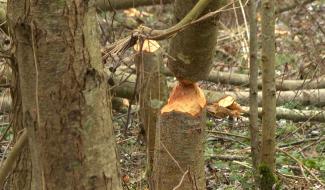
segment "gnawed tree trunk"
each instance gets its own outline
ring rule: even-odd
[[[262,58],[262,78],[263,84],[262,93],[262,133],[261,156],[261,162],[259,167],[261,178],[261,184],[260,186],[262,190],[267,190],[274,189],[276,181],[274,174],[275,170],[275,161],[276,143],[275,139],[276,121],[276,97],[275,74],[275,21],[274,12],[275,8],[274,4],[274,0],[262,0]]]
[[[33,177],[31,189],[46,189],[51,190],[66,189],[108,189],[117,190],[121,189],[116,156],[115,143],[109,105],[110,98],[107,88],[107,82],[101,62],[97,32],[94,1],[48,1],[42,0],[35,1],[13,0],[7,2],[12,12],[9,17],[16,59],[18,63],[22,98],[23,118],[24,124],[27,128],[33,168]]]
[[[204,152],[204,148],[203,144],[204,140],[205,122],[205,111],[206,102],[204,94],[196,84],[187,84],[185,85],[180,83],[174,88],[167,105],[163,106],[157,127],[156,146],[155,153],[154,168],[153,172],[154,176],[151,182],[154,190],[170,190],[177,186],[181,189],[193,189],[204,190],[205,188]]]
[[[135,62],[137,67],[137,75],[139,78],[138,91],[140,110],[139,112],[141,125],[144,131],[144,137],[147,147],[147,167],[146,171],[147,177],[151,175],[153,164],[155,143],[156,129],[157,118],[160,110],[162,106],[165,102],[167,98],[167,82],[164,76],[160,72],[162,64],[162,57],[161,52],[158,45],[154,41],[150,41],[146,40],[141,48],[138,45],[138,52],[135,58]]]
[[[216,39],[216,26],[214,22],[217,19],[211,19],[194,25],[179,33],[171,40],[169,54],[168,66],[179,82],[174,88],[169,98],[168,102],[161,111],[157,128],[155,155],[152,181],[150,186],[157,190],[184,189],[197,189],[201,190],[205,189],[203,133],[205,129],[205,111],[206,101],[203,92],[195,83],[206,78],[211,70],[212,60]],[[190,11],[197,1],[187,0],[175,0],[175,22],[178,23]],[[206,1],[210,3],[202,14],[206,13],[215,9],[220,5],[220,1]]]

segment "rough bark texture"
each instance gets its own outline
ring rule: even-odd
[[[256,0],[249,0],[248,8],[249,12],[249,19],[250,17],[249,24],[250,28],[249,35],[249,52],[250,56],[249,63],[250,72],[249,79],[250,89],[249,102],[250,112],[249,116],[250,126],[251,147],[251,151],[254,174],[255,187],[258,188],[259,186],[259,172],[258,168],[259,164],[259,139],[260,131],[259,133],[258,112],[258,73],[257,50],[257,30],[256,7]]]
[[[171,111],[173,112],[164,113],[160,116],[157,130],[154,171],[153,170],[154,176],[152,183],[153,183],[154,190],[170,190],[172,189],[181,183],[179,190],[188,190],[192,189],[205,190],[204,156],[203,155],[204,148],[203,144],[205,125],[205,111],[203,111],[198,115],[194,117],[186,113],[177,112]],[[188,172],[182,182],[182,177],[187,170]]]
[[[20,153],[15,165],[15,166],[9,179],[8,187],[4,187],[7,189],[17,189],[17,190],[21,189],[28,190],[32,188],[30,183],[32,176],[32,168],[29,148],[27,144]],[[22,99],[20,88],[19,75],[18,66],[16,62],[12,61],[11,64],[12,71],[11,86],[12,84],[11,93],[13,108],[11,112],[11,118],[10,120],[14,135],[14,142],[16,142],[18,138],[19,133],[24,129],[23,122]]]
[[[33,167],[33,177],[31,189],[63,190],[76,189],[106,189],[117,190],[121,189],[116,158],[115,142],[111,120],[111,115],[109,105],[110,97],[108,93],[106,79],[101,62],[97,32],[94,1],[52,1],[40,0],[36,1],[18,0],[8,1],[10,27],[15,49],[14,54],[18,62],[22,97],[23,118],[24,124],[28,130],[29,142]]]
[[[263,0],[262,3],[262,79],[263,83],[262,96],[262,107],[263,111],[262,116],[262,133],[261,156],[261,164],[260,168],[261,178],[261,186],[262,190],[267,189],[272,189],[275,182],[275,178],[273,177],[275,169],[275,156],[276,148],[275,150],[276,143],[275,139],[276,121],[276,97],[275,74],[275,36],[274,32],[275,28],[274,5],[274,0]]]
[[[172,58],[168,59],[168,67],[177,78],[181,81],[188,81],[192,83],[201,80],[205,79],[208,75],[211,69],[214,50],[216,43],[217,31],[215,19],[211,19],[192,26],[185,30],[179,33],[171,40],[169,49],[170,48],[169,52]],[[177,23],[193,8],[197,1],[189,0],[175,0],[174,12],[175,16],[174,22]],[[220,1],[212,1],[206,10],[202,14],[215,10],[221,4]]]
[[[154,152],[155,145],[156,127],[157,119],[160,109],[164,104],[167,99],[167,83],[165,77],[161,74],[160,69],[162,61],[162,56],[157,51],[152,53],[148,52],[141,52],[137,54],[135,59],[136,63],[139,80],[138,91],[139,95],[140,113],[140,120],[144,130],[145,134],[145,139],[147,146],[147,175],[150,176],[153,164]]]

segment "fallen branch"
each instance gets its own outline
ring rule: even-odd
[[[277,104],[282,105],[287,102],[294,100],[296,102],[307,105],[313,104],[317,104],[317,106],[325,105],[325,89],[320,89],[319,91],[307,90],[304,91],[294,99],[296,92],[292,91],[287,91],[281,92]],[[277,107],[277,119],[283,119],[292,120],[297,122],[306,121],[312,121],[325,122],[325,111],[305,110],[291,109],[281,108]],[[206,96],[209,103],[215,102],[220,99],[226,95],[234,96],[240,104],[244,105],[248,105],[249,92],[243,92],[241,91],[237,92],[233,92],[229,91],[223,92],[204,90]],[[118,97],[130,99],[133,95],[135,76],[132,75],[128,80],[123,82],[119,85],[113,88],[113,93]],[[10,112],[11,103],[11,99],[9,96],[0,97],[0,113],[6,112]],[[249,107],[242,107],[245,115],[248,115]],[[261,118],[262,111],[259,107],[259,115]],[[124,79],[115,79],[115,81],[121,81]],[[259,92],[259,104],[260,102],[260,96],[261,96]]]
[[[289,91],[277,91],[277,105],[279,106],[288,103],[292,102],[297,103],[300,105],[312,105],[321,107],[325,105],[325,89],[307,89],[309,90]],[[249,91],[226,91],[220,92],[218,91],[204,90],[208,102],[211,103],[215,102],[219,100],[223,97],[227,95],[231,96],[235,98],[237,102],[243,105],[248,105],[249,97]],[[124,82],[120,85],[115,87],[114,90],[117,96],[130,99],[131,97],[134,86],[135,77],[131,76],[128,80]],[[258,102],[261,106],[261,98],[262,94],[260,91],[258,94]],[[121,79],[117,78],[113,81],[121,81]],[[169,84],[169,86],[174,86],[173,84]]]
[[[281,108],[277,107],[276,109],[277,115],[276,114],[277,119],[282,119],[291,120],[297,122],[308,121],[325,122],[325,111],[321,110],[322,111],[316,110],[305,110],[291,109]],[[242,107],[243,110],[245,115],[249,115],[249,108],[247,107]],[[258,111],[259,117],[262,117],[262,108],[259,108]]]
[[[142,6],[147,6],[161,4],[167,4],[173,2],[173,0],[132,0],[96,0],[96,6],[99,11],[110,11],[114,10],[125,9]]]
[[[325,88],[325,77],[317,79],[297,80],[282,80],[280,79],[276,80],[276,86],[277,90],[290,90],[311,89],[316,89]],[[216,83],[228,84],[232,85],[248,87],[249,85],[249,76],[245,74],[241,74],[229,72],[213,71],[211,71],[207,80],[208,81]],[[173,76],[171,72],[169,70],[165,69],[162,71],[165,75],[169,76]],[[262,86],[262,82],[260,78],[258,81],[258,86],[261,90]]]
[[[238,161],[242,161],[247,160],[247,157],[243,156],[233,155],[209,155],[208,157],[211,159],[226,161],[233,161],[237,160]]]

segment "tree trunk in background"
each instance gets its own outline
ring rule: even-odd
[[[100,49],[97,32],[94,1],[50,1],[40,0],[36,1],[12,0],[7,2],[10,11],[9,19],[16,57],[18,63],[21,88],[23,117],[24,124],[28,131],[33,167],[33,177],[31,189],[63,190],[76,189],[106,189],[117,190],[121,189],[113,130],[109,105],[110,98],[107,87],[107,81],[101,63]]]
[[[135,62],[137,67],[137,74],[139,78],[138,90],[139,96],[139,100],[140,110],[139,112],[141,125],[144,131],[144,137],[147,147],[147,167],[146,171],[147,177],[151,175],[153,164],[155,143],[156,129],[157,118],[160,110],[162,106],[165,102],[167,98],[167,83],[166,79],[162,73],[160,72],[163,61],[162,60],[162,56],[160,50],[150,51],[150,49],[155,49],[158,47],[153,47],[146,50],[144,49],[140,52],[138,52],[135,58]],[[148,44],[148,41],[143,42]]]
[[[258,112],[258,74],[257,51],[257,30],[256,7],[256,0],[249,0],[248,8],[249,24],[250,28],[249,35],[249,52],[250,56],[249,63],[250,72],[249,79],[250,89],[249,104],[250,109],[249,116],[250,126],[251,148],[252,161],[254,177],[255,187],[257,190],[259,187],[259,172],[258,168],[259,164],[259,139],[260,131],[259,133]]]
[[[262,79],[263,83],[262,94],[262,107],[263,111],[262,120],[262,134],[261,157],[260,173],[261,175],[261,189],[269,190],[274,188],[273,187],[276,182],[274,174],[275,170],[275,160],[276,144],[275,140],[276,120],[276,98],[275,75],[275,29],[274,6],[274,0],[262,0],[262,40]]]

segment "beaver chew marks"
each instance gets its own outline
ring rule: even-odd
[[[198,86],[196,83],[190,84],[188,84],[178,83],[173,89],[168,101],[167,105],[164,106],[161,111],[162,114],[165,113],[169,112],[174,111],[185,113],[187,113],[193,116],[195,116],[200,113],[205,106],[206,105],[206,101],[205,96],[203,92]]]

